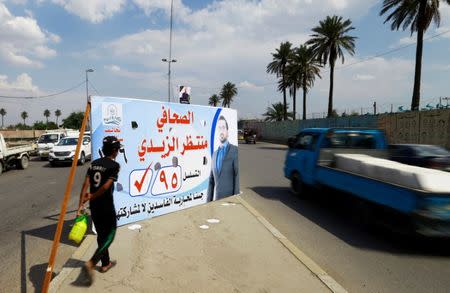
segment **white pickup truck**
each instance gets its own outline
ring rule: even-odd
[[[0,132],[0,175],[5,170],[14,167],[14,166],[18,168],[23,169],[27,168],[29,164],[30,154],[33,150],[32,144],[28,145],[18,146],[12,147],[8,147],[6,143],[2,134]]]

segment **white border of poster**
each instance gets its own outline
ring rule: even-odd
[[[91,101],[91,120],[93,160],[102,157],[102,141],[104,137],[114,135],[121,141],[124,150],[116,159],[121,167],[118,179],[114,186],[113,194],[117,218],[119,226],[206,203],[210,200],[221,198],[239,193],[239,179],[237,147],[238,143],[237,130],[237,112],[233,109],[174,103],[168,103],[138,99],[92,96]],[[220,167],[220,172],[215,169],[218,165],[213,160],[216,156],[224,160]],[[214,190],[214,197],[208,197],[208,190]],[[222,150],[221,145],[225,146],[222,156],[218,155]],[[213,181],[216,188],[210,186]],[[223,125],[227,125],[226,133]],[[227,144],[223,143],[225,136]]]

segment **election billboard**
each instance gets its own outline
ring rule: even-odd
[[[239,193],[239,184],[237,124],[237,112],[233,109],[125,98],[92,96],[91,101],[91,117],[93,160],[103,157],[102,142],[104,137],[114,135],[121,141],[122,147],[116,161],[121,165],[117,182],[115,182],[113,195],[117,218],[117,222],[119,226],[231,196]]]

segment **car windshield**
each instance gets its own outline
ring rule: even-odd
[[[424,157],[441,156],[450,156],[450,152],[442,147],[430,145],[423,145],[421,146],[415,146],[414,149],[417,153],[420,156]]]
[[[58,145],[60,146],[64,146],[77,145],[77,140],[79,139],[75,138],[65,138],[63,139],[62,139]]]
[[[47,135],[42,135],[39,139],[38,143],[53,143],[57,141],[58,141],[58,135],[56,134],[45,134]]]

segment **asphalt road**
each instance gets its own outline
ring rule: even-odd
[[[388,232],[384,229],[366,229],[355,223],[349,215],[353,212],[347,208],[346,203],[334,198],[336,194],[328,194],[324,197],[305,200],[293,196],[289,191],[289,182],[283,177],[282,170],[285,152],[285,147],[272,144],[258,143],[254,145],[240,145],[241,188],[244,192],[243,197],[289,239],[315,261],[335,279],[351,292],[449,292],[450,284],[450,241],[428,240],[401,237]],[[12,170],[0,175],[0,260],[0,292],[32,292],[40,290],[56,225],[67,178],[70,167],[49,168],[47,162],[33,161],[27,170]],[[79,189],[87,166],[83,166],[77,173],[66,219],[65,229],[59,249],[55,271],[59,271],[62,265],[77,248],[66,239],[78,199]]]
[[[42,282],[45,272],[62,201],[69,172],[70,166],[53,168],[49,167],[47,162],[33,160],[27,170],[13,170],[3,173],[0,177],[0,282],[0,292],[40,292]],[[63,232],[58,252],[55,270],[59,271],[62,266],[70,257],[77,247],[68,241],[67,237],[70,225],[75,215],[75,209],[78,202],[79,190],[88,165],[78,168],[71,199],[68,206],[69,213],[66,217],[65,229]]]
[[[307,200],[300,199],[290,193],[288,180],[283,177],[282,169],[286,150],[285,146],[261,143],[254,145],[240,145],[241,188],[244,192],[243,197],[279,230],[350,292],[450,292],[450,241],[436,239],[432,240],[413,237],[399,236],[383,228],[374,228],[368,229],[355,222],[351,216],[352,212],[347,203],[332,193],[318,197],[314,194]]]

